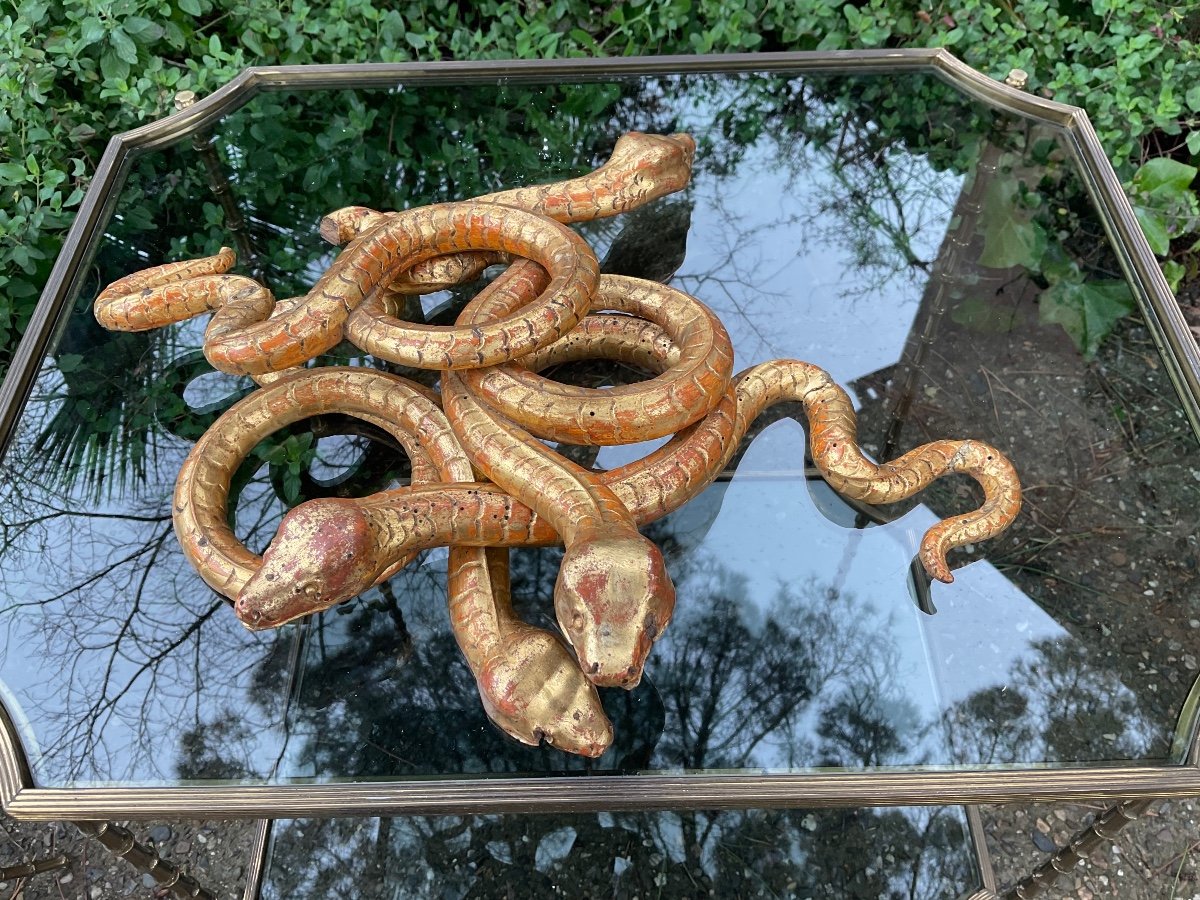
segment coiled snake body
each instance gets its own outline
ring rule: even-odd
[[[323,220],[322,234],[347,246],[306,297],[278,304],[256,281],[227,274],[233,253],[137,272],[109,286],[96,301],[96,317],[109,328],[146,329],[214,308],[204,350],[217,369],[254,375],[267,385],[234,406],[198,441],[181,470],[175,496],[175,526],[185,553],[210,586],[234,600],[238,616],[251,628],[273,627],[336,604],[389,577],[423,548],[450,546],[451,622],[490,716],[513,737],[591,756],[604,751],[612,737],[593,685],[635,686],[651,646],[670,620],[676,596],[658,550],[636,530],[693,498],[725,468],[756,416],[774,402],[799,401],[809,417],[812,460],[836,491],[871,504],[908,498],[944,473],[965,472],[982,484],[986,498],[979,510],[938,523],[923,539],[919,558],[932,577],[949,582],[948,550],[998,534],[1020,509],[1020,488],[1013,468],[996,449],[975,441],[936,441],[880,466],[865,458],[857,446],[852,405],[824,371],[808,363],[777,359],[732,377],[733,351],[721,322],[697,300],[661,284],[599,274],[592,250],[563,224],[626,210],[685,185],[694,145],[687,136],[626,135],[608,164],[581,179],[396,213],[348,207]],[[413,484],[356,500],[314,500],[290,510],[262,560],[248,551],[225,524],[230,477],[254,445],[280,426],[331,410],[356,416],[392,432],[412,460]],[[554,635],[518,621],[509,603],[505,547],[560,543],[567,547],[555,590],[555,614],[575,657]],[[467,307],[452,328],[402,324],[388,310],[387,296],[435,290],[473,276],[495,261],[512,264]],[[293,369],[345,338],[392,362],[442,370],[441,398],[397,376],[362,368]],[[597,357],[624,360],[659,374],[639,384],[593,392],[544,380],[536,373],[551,364]],[[643,459],[607,473],[590,472],[552,453],[540,439],[597,445],[635,442],[672,434],[676,436]]]

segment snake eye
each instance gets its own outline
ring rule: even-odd
[[[295,584],[293,591],[294,595],[302,595],[306,598],[311,599],[318,597],[320,592],[318,584],[315,580],[310,578]]]
[[[570,623],[573,631],[578,632],[584,628],[586,622],[586,618],[582,610],[576,610],[571,617]]]

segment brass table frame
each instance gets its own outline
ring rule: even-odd
[[[14,722],[0,703],[0,804],[7,815],[22,820],[160,819],[174,817],[240,817],[260,820],[251,884],[257,884],[271,818],[423,814],[850,806],[967,805],[974,833],[979,820],[970,804],[1016,800],[1128,799],[1200,795],[1200,684],[1192,687],[1177,724],[1171,756],[1179,765],[989,768],[759,774],[725,773],[530,778],[508,777],[248,786],[45,788],[35,785]],[[135,156],[205,132],[223,116],[262,92],[302,89],[486,83],[501,77],[515,83],[562,77],[591,81],[622,75],[761,72],[862,74],[874,71],[933,73],[967,96],[1023,118],[1059,127],[1097,210],[1195,432],[1200,436],[1200,354],[1084,110],[1041,98],[978,73],[943,49],[915,49],[598,59],[253,67],[209,96],[164,119],[115,136],[110,141],[0,391],[0,455],[6,449],[46,351],[66,321],[74,295],[117,199],[109,189],[125,177]],[[975,897],[993,896],[994,882],[984,864],[986,889]]]

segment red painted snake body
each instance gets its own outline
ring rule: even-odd
[[[808,363],[778,359],[732,377],[733,351],[722,324],[698,300],[661,284],[599,273],[592,250],[564,224],[628,210],[686,185],[694,145],[688,136],[626,135],[607,164],[584,178],[394,214],[349,207],[324,219],[321,233],[347,246],[306,297],[279,304],[257,282],[227,273],[232,253],[140,271],[113,284],[96,299],[96,316],[108,327],[141,330],[214,309],[204,348],[214,367],[257,377],[266,385],[231,408],[196,444],[181,471],[175,495],[175,526],[186,556],[213,588],[234,600],[238,616],[251,628],[273,627],[341,602],[393,574],[423,548],[450,546],[451,622],[490,716],[514,738],[595,756],[612,740],[594,685],[635,686],[651,647],[671,619],[676,596],[659,551],[637,529],[679,507],[718,477],[760,411],[783,400],[802,402],[809,421],[812,460],[833,487],[850,498],[875,503],[904,500],[947,472],[971,474],[985,489],[981,508],[937,524],[923,539],[919,558],[932,577],[950,582],[947,551],[1001,532],[1020,509],[1020,486],[1010,463],[992,447],[975,441],[936,441],[880,466],[859,451],[851,402],[824,371]],[[413,484],[355,500],[315,500],[290,510],[262,560],[247,551],[226,525],[230,477],[255,444],[284,424],[336,410],[387,429],[405,449],[413,464]],[[509,602],[505,547],[561,543],[567,545],[554,596],[556,617],[571,651],[554,635],[518,621]],[[455,327],[412,325],[390,315],[387,296],[432,291],[476,275],[497,260],[512,264],[463,310]],[[442,371],[441,398],[400,377],[365,368],[293,369],[345,339],[391,362]],[[546,380],[536,373],[552,364],[601,357],[627,362],[658,373],[647,382],[593,391]],[[626,443],[675,435],[644,459],[603,474],[583,469],[550,450],[540,439],[594,445]]]

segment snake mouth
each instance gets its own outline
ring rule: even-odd
[[[584,670],[589,681],[597,687],[612,687],[630,690],[638,686],[642,678],[644,657],[627,665],[619,664],[605,666],[598,662],[593,662],[589,665],[584,664]]]
[[[263,622],[264,616],[260,610],[249,608],[241,597],[235,603],[234,607],[236,616],[247,629],[251,631],[258,631],[263,630],[270,626]]]
[[[302,615],[298,613],[290,615],[284,614],[278,603],[268,592],[264,592],[257,576],[244,585],[234,602],[234,613],[244,627],[253,632],[262,631],[280,626]]]
[[[280,598],[277,591],[262,590],[268,586],[260,583],[256,577],[245,585],[234,603],[235,615],[249,631],[262,631],[282,626],[323,609],[324,605],[312,603],[312,593],[301,593],[289,598]]]
[[[695,139],[689,133],[674,133],[665,137],[667,139],[681,147],[685,152],[689,161],[692,159],[697,147]]]
[[[591,758],[596,758],[602,755],[611,743],[612,737],[611,727],[610,725],[607,735],[599,738],[580,739],[578,735],[570,735],[562,736],[542,732],[541,737],[548,744],[558,750]]]

